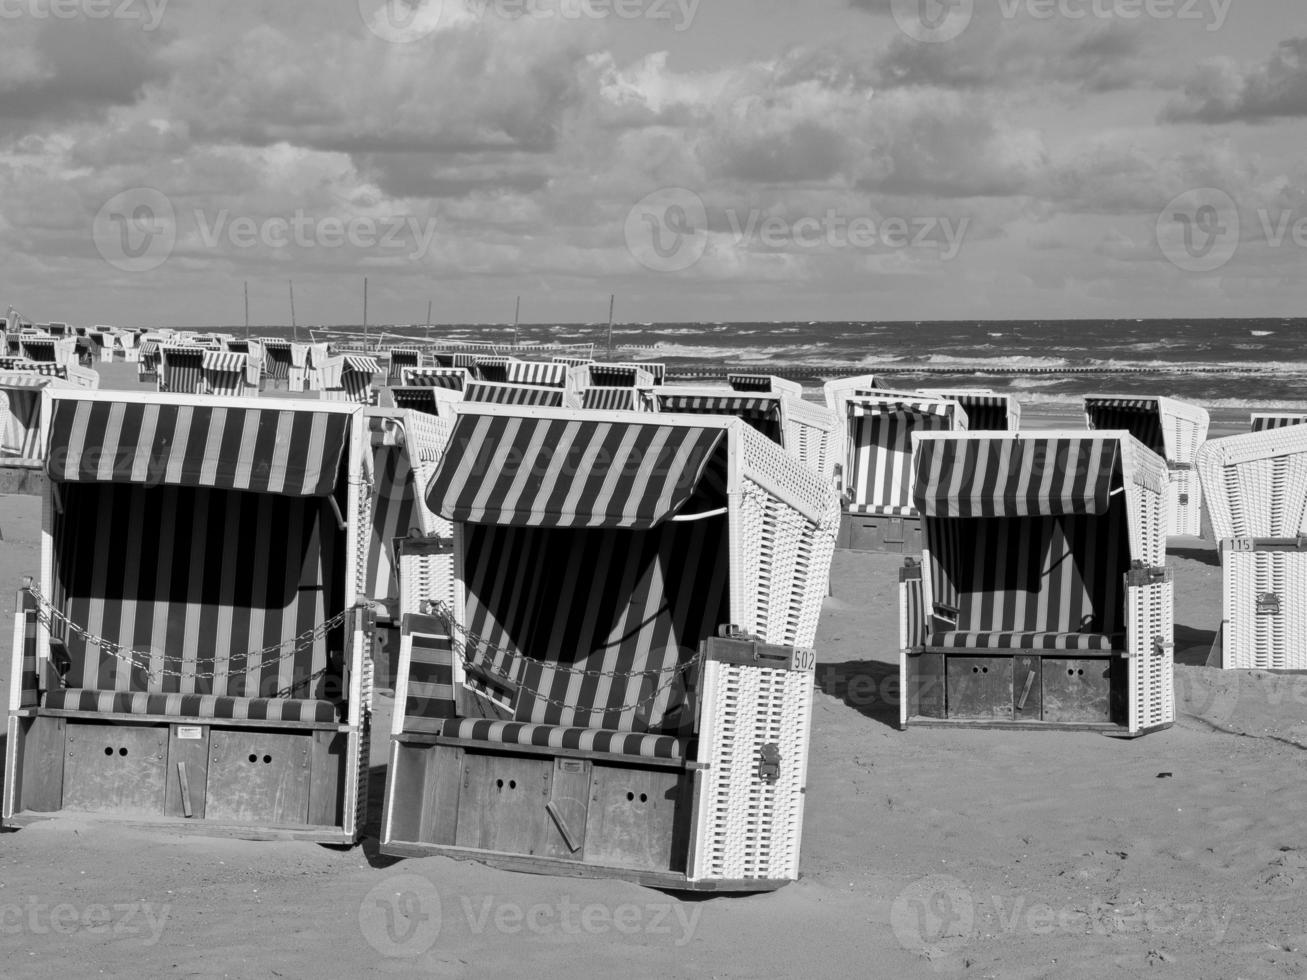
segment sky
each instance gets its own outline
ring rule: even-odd
[[[370,323],[448,323],[510,323],[520,296],[522,322],[604,322],[613,293],[619,322],[1285,316],[1307,314],[1307,8],[1300,0],[285,0],[221,4],[191,0],[0,0],[0,301],[32,320],[127,326],[241,325],[247,283],[252,324],[289,323],[291,282],[298,324],[362,323],[365,276]]]

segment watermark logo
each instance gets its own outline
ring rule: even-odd
[[[974,0],[892,0],[892,13],[901,31],[914,40],[925,43],[941,43],[951,41],[960,36],[971,23],[974,13]]]
[[[1174,678],[1174,692],[1177,711],[1197,719],[1217,728],[1227,729],[1234,723],[1240,698],[1242,679],[1239,671],[1211,671],[1181,666],[1176,668]]]
[[[436,31],[441,24],[444,0],[356,0],[360,16],[368,30],[383,41],[398,44],[406,44],[422,40]]]
[[[705,254],[708,242],[707,213],[703,200],[694,192],[684,188],[672,187],[658,190],[646,196],[629,211],[624,227],[625,241],[630,254],[644,267],[657,272],[679,272],[693,267]]]
[[[945,875],[932,875],[908,885],[893,901],[890,914],[891,927],[900,944],[907,950],[923,953],[932,958],[949,954],[963,946],[973,934],[975,923],[975,908],[971,893],[958,879]]]
[[[152,903],[139,901],[126,903],[74,905],[69,903],[49,904],[29,895],[24,903],[0,904],[0,936],[33,935],[51,935],[69,936],[80,933],[97,936],[139,938],[144,946],[155,946],[161,937],[171,912],[171,905],[167,903],[157,906]]]
[[[413,958],[423,955],[433,947],[441,932],[442,916],[440,895],[434,884],[419,875],[401,875],[386,879],[370,890],[359,907],[359,924],[364,937],[371,947],[383,956],[394,958]]]
[[[1061,19],[1071,21],[1095,20],[1132,22],[1144,19],[1158,21],[1206,21],[1206,31],[1215,31],[1224,26],[1233,0],[997,0],[1002,18],[1012,20],[1021,15],[1037,20]]]
[[[0,0],[0,20],[114,20],[139,22],[143,32],[153,32],[160,26],[169,0]]]
[[[122,271],[132,273],[148,272],[161,266],[171,255],[176,243],[177,234],[175,209],[168,197],[154,188],[139,187],[123,191],[108,199],[95,215],[92,225],[92,235],[95,246],[106,262]]]
[[[1180,270],[1195,273],[1209,273],[1220,269],[1233,258],[1239,246],[1241,229],[1238,207],[1230,195],[1218,188],[1204,187],[1187,191],[1173,198],[1158,216],[1156,223],[1156,238],[1163,255]]]

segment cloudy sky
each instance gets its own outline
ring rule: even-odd
[[[293,279],[300,323],[360,322],[362,277],[370,278],[370,322],[421,323],[431,301],[436,322],[507,322],[521,294],[524,322],[602,321],[614,292],[620,321],[1046,318],[1064,316],[1304,315],[1307,307],[1307,7],[1301,0],[344,0],[215,3],[187,0],[0,0],[0,299],[32,319],[127,325],[240,324],[247,280],[254,323],[288,322],[287,281]]]

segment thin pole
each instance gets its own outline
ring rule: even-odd
[[[610,294],[610,305],[607,342],[608,354],[610,361],[612,356],[612,338],[613,318],[615,302],[615,294]]]
[[[425,340],[430,340],[431,321],[432,313],[432,302],[430,299],[428,303],[426,322]]]
[[[368,327],[368,313],[367,309],[368,291],[368,279],[364,276],[363,285],[363,343],[365,350],[367,345]]]
[[[298,334],[295,310],[294,294],[293,285],[293,280],[288,280],[291,318],[292,318],[293,336],[295,340],[298,340]]]
[[[248,281],[244,281],[244,306],[245,328],[246,337],[248,338],[250,326],[249,319],[249,308],[248,285]]]
[[[513,343],[515,347],[518,345],[518,332],[520,317],[520,294],[516,300],[514,322],[514,338]]]

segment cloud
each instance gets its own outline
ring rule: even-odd
[[[1264,63],[1245,68],[1228,58],[1213,60],[1197,68],[1185,83],[1183,94],[1165,105],[1160,118],[1168,122],[1198,122],[1212,124],[1235,122],[1259,123],[1278,118],[1307,116],[1307,38],[1293,38],[1280,43],[1276,50]]]

